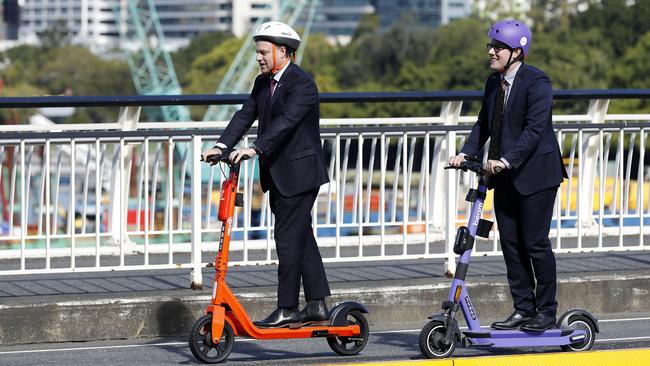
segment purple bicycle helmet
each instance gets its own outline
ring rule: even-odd
[[[527,56],[532,39],[532,35],[530,30],[522,21],[511,19],[503,20],[496,23],[491,27],[488,33],[489,37],[497,41],[504,43],[513,49],[522,48],[524,56]]]

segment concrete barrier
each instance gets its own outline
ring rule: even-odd
[[[210,289],[197,293],[190,290],[173,290],[149,295],[145,292],[127,294],[120,296],[113,294],[75,295],[31,299],[24,298],[0,305],[0,344],[13,344],[121,339],[163,336],[186,336],[193,323],[201,314],[210,301]],[[423,326],[428,315],[438,312],[442,301],[447,297],[450,280],[438,278],[383,281],[379,286],[375,283],[361,282],[337,284],[332,289],[333,295],[328,301],[330,306],[338,302],[353,300],[365,304],[370,311],[368,318],[372,330]],[[583,308],[594,314],[647,311],[650,303],[650,273],[635,271],[634,273],[596,274],[576,276],[561,275],[558,280],[558,299],[561,311],[576,307]],[[483,324],[507,316],[512,310],[508,286],[503,276],[476,276],[468,278],[470,296]],[[235,291],[251,317],[255,319],[265,316],[276,307],[275,286],[252,289],[239,289]],[[459,317],[461,325],[465,322]]]

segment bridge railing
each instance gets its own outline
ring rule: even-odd
[[[32,125],[4,125],[0,130],[0,275],[61,272],[175,268],[192,268],[192,283],[201,284],[201,267],[211,261],[217,246],[220,224],[216,218],[220,185],[227,167],[200,165],[198,154],[217,139],[226,121],[166,123],[139,122],[141,107],[168,104],[240,104],[245,96],[200,95],[196,96],[4,98],[0,103],[3,108],[116,106],[121,109],[116,123],[36,126]],[[409,258],[447,258],[445,271],[454,272],[453,238],[457,227],[465,222],[470,207],[464,200],[465,191],[476,182],[470,173],[449,172],[442,169],[465,140],[476,117],[461,114],[463,102],[481,100],[480,92],[449,92],[445,93],[356,93],[322,94],[322,103],[352,102],[441,101],[441,114],[433,117],[322,119],[321,134],[331,183],[323,185],[312,212],[315,234],[326,262],[404,259]],[[645,160],[650,114],[607,114],[610,98],[648,98],[650,91],[640,90],[611,91],[558,91],[555,98],[590,101],[584,114],[554,115],[554,123],[570,178],[564,182],[558,194],[551,232],[555,252],[637,250],[648,249],[644,236],[650,223],[650,192]],[[256,160],[243,163],[240,190],[244,195],[244,207],[237,210],[231,254],[233,264],[245,265],[274,262],[273,221],[266,195],[259,190]],[[488,240],[479,240],[476,249],[480,254],[499,255],[498,234],[494,228]],[[486,216],[492,216],[492,194],[486,199]],[[255,136],[255,129],[241,141],[245,147]]]

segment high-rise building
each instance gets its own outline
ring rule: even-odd
[[[446,24],[452,20],[466,17],[470,15],[472,11],[472,1],[468,0],[443,0],[442,3],[441,23]]]
[[[21,41],[37,42],[41,33],[56,26],[65,28],[73,42],[83,44],[99,50],[115,46],[119,39],[119,26],[116,14],[119,13],[122,20],[128,15],[128,0],[19,0],[21,15],[18,36]],[[165,47],[174,48],[188,43],[191,39],[200,33],[214,31],[227,31],[239,36],[245,35],[258,18],[272,14],[277,10],[279,0],[153,0],[166,41]]]
[[[344,43],[349,40],[356,30],[361,17],[365,14],[372,14],[375,10],[371,3],[371,0],[320,0],[320,2],[312,28],[312,32],[318,32],[323,33]]]
[[[96,46],[106,45],[109,40],[118,36],[112,5],[119,5],[117,1],[99,0],[23,0],[19,2],[21,15],[18,32],[19,40],[32,43],[38,42],[40,35],[47,30],[57,28],[59,32],[67,33],[68,37],[78,42]]]
[[[379,17],[381,27],[384,28],[388,27],[396,21],[401,20],[407,20],[409,24],[430,27],[436,27],[442,24],[445,24],[454,19],[468,16],[471,12],[471,0],[373,0],[372,2],[375,8],[375,12]]]

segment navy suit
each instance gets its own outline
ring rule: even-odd
[[[555,316],[557,308],[556,293],[556,268],[555,259],[548,236],[557,189],[567,175],[552,125],[552,91],[550,79],[540,70],[522,63],[516,74],[506,105],[501,127],[501,157],[510,164],[510,168],[489,178],[489,187],[494,189],[495,212],[515,310],[525,315],[531,315],[537,312]],[[487,80],[479,118],[461,152],[474,157],[486,142],[490,134],[497,90],[500,86],[501,73],[494,73]]]
[[[232,148],[243,136],[259,116],[258,136],[254,143],[259,153],[260,181],[263,191],[270,191],[270,207],[275,216],[275,241],[279,261],[278,274],[278,307],[297,308],[301,277],[303,282],[306,300],[315,300],[329,296],[330,292],[321,258],[311,226],[311,209],[315,201],[320,186],[329,181],[320,139],[319,124],[320,115],[318,90],[313,79],[298,66],[290,62],[274,90],[273,97],[269,99],[270,76],[260,75],[256,78],[252,92],[239,111],[235,113],[218,142]]]

